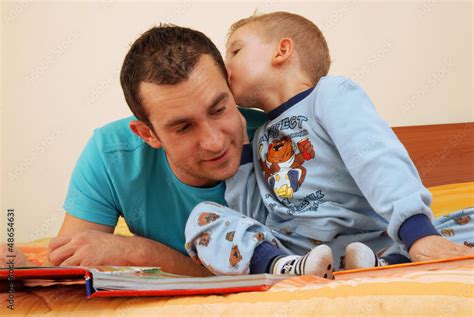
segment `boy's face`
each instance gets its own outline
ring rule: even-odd
[[[263,97],[262,92],[271,79],[272,73],[272,57],[275,51],[276,43],[263,41],[256,28],[260,27],[254,23],[249,23],[239,28],[232,34],[227,43],[225,61],[229,76],[230,86],[237,104],[244,107],[257,107]]]

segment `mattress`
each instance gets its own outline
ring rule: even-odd
[[[474,316],[474,267],[471,261],[468,265],[442,269],[399,273],[382,277],[364,277],[341,281],[330,281],[311,276],[297,277],[280,282],[266,292],[256,292],[221,295],[174,297],[135,297],[86,299],[84,286],[69,286],[41,287],[19,290],[15,294],[15,311],[8,311],[5,304],[0,307],[0,315],[31,314],[45,316],[77,316],[82,315],[105,316],[149,316],[234,316],[253,315],[303,316],[326,315],[397,315],[450,316]],[[470,206],[474,206],[474,182],[441,186],[429,188],[433,195],[433,210],[435,215],[440,216]],[[47,245],[50,239],[46,238],[20,246],[29,259],[40,265],[46,263]],[[4,304],[8,294],[1,293],[0,299]],[[118,232],[122,234],[130,234],[125,232]]]

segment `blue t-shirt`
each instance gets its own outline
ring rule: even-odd
[[[190,186],[178,180],[170,168],[163,150],[152,148],[130,130],[129,121],[137,119],[133,116],[114,122],[95,130],[82,152],[72,174],[68,192],[63,208],[70,214],[78,218],[103,225],[114,227],[120,215],[124,217],[131,232],[137,235],[158,241],[185,254],[184,243],[185,243],[184,230],[188,216],[195,205],[203,201],[212,201],[226,205],[224,197],[226,183],[222,182],[211,188],[199,188]],[[247,119],[249,138],[252,138],[255,129],[266,121],[264,113],[260,111],[238,108]]]

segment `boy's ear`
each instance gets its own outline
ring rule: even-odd
[[[153,131],[144,123],[138,120],[131,120],[129,126],[133,133],[140,137],[142,139],[149,145],[154,148],[158,149],[162,146],[160,141]]]
[[[284,63],[289,59],[293,52],[294,48],[294,43],[292,39],[290,38],[282,38],[278,43],[275,53],[272,60],[272,65],[276,66]]]

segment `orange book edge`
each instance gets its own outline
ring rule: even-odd
[[[470,260],[474,260],[474,255],[463,256],[450,258],[446,258],[434,260],[414,262],[399,264],[377,267],[348,270],[334,272],[333,274],[336,280],[340,277],[339,279],[341,279],[348,275],[358,274],[362,277],[366,274],[360,274],[363,273],[367,273],[376,272],[387,271],[395,269],[410,268],[425,266],[426,265],[460,261],[463,262]]]

